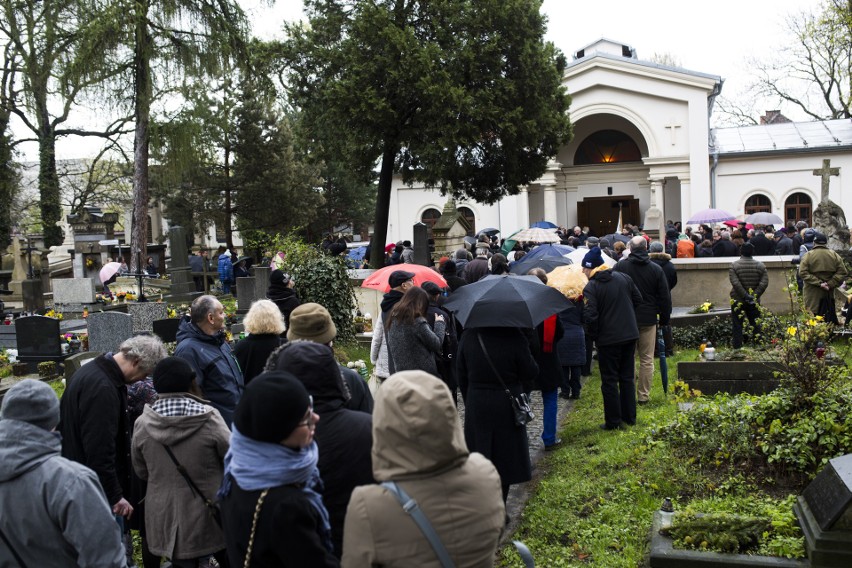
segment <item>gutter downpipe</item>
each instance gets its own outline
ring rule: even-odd
[[[710,139],[708,140],[710,148],[712,148],[712,152],[713,162],[710,171],[710,208],[716,208],[716,169],[718,165],[718,161],[719,155],[718,150],[712,136],[712,130],[710,127],[710,119],[715,101],[715,99],[721,92],[724,81],[722,78],[714,87],[708,98],[708,132]]]

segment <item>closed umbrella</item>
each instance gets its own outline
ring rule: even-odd
[[[457,289],[442,307],[456,313],[456,318],[466,328],[497,327],[511,327],[532,329],[548,317],[569,307],[570,303],[560,292],[541,283],[539,279],[533,276],[500,276],[490,275],[480,280]]]
[[[708,208],[694,213],[687,222],[687,224],[714,223],[720,223],[725,221],[732,220],[737,217],[732,214],[722,209]]]
[[[754,225],[784,225],[784,220],[777,215],[769,212],[759,212],[750,215],[746,218],[746,222],[751,223]]]

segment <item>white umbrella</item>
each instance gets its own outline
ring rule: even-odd
[[[539,243],[556,243],[561,242],[561,238],[553,230],[549,230],[538,228],[528,228],[517,232],[510,237],[512,240]]]
[[[749,215],[745,220],[747,222],[756,225],[784,225],[784,221],[778,215],[768,212],[760,212]]]
[[[564,255],[565,257],[570,259],[574,264],[580,265],[585,255],[589,252],[589,248],[579,248],[573,252]],[[604,262],[607,266],[612,267],[616,264],[616,260],[612,258],[608,255],[602,252],[602,258]]]

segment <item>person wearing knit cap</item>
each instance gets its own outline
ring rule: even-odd
[[[167,556],[175,568],[197,566],[201,559],[214,555],[221,565],[227,562],[224,534],[205,504],[205,499],[213,499],[223,479],[223,460],[229,447],[230,432],[218,411],[196,395],[201,394],[195,382],[195,372],[185,360],[178,357],[167,357],[158,363],[153,372],[153,383],[160,397],[151,405],[146,405],[135,425],[131,448],[133,466],[137,475],[147,483],[144,505],[145,535],[149,551],[158,558]],[[191,490],[185,477],[175,474],[176,465],[165,448],[170,451],[201,494]]]
[[[441,267],[441,272],[448,285],[451,292],[452,292],[467,284],[467,282],[457,274],[457,263],[451,259],[445,262]]]
[[[607,430],[621,428],[623,424],[632,425],[636,423],[636,393],[634,381],[634,353],[639,334],[635,310],[644,299],[632,279],[625,274],[608,269],[601,258],[599,248],[593,248],[584,258],[582,263],[583,271],[589,279],[583,291],[584,302],[583,317],[589,337],[597,345],[605,421],[600,427]]]
[[[343,526],[347,506],[353,489],[357,486],[375,483],[372,472],[371,457],[372,440],[371,435],[372,418],[370,414],[349,409],[345,407],[349,394],[333,352],[327,345],[307,341],[297,340],[282,346],[270,360],[267,371],[281,370],[292,374],[302,383],[312,397],[314,409],[323,419],[316,425],[315,438],[321,450],[318,462],[318,467],[324,484],[323,501],[329,513],[334,554],[339,558],[342,552]]]
[[[0,520],[0,566],[97,566],[120,568],[127,566],[119,529],[96,474],[86,466],[60,456],[61,439],[54,431],[60,419],[59,400],[51,387],[41,381],[25,378],[8,389],[0,408],[0,500],[3,510]]]
[[[289,321],[290,315],[294,309],[300,305],[301,301],[295,291],[295,282],[291,275],[279,269],[275,269],[270,275],[269,285],[265,297],[275,303],[284,319],[284,323],[285,327],[289,327]]]
[[[300,566],[318,568],[339,566],[333,552],[329,515],[322,498],[323,485],[318,468],[318,447],[313,435],[320,418],[314,411],[312,399],[302,383],[289,372],[274,371],[261,374],[247,386],[234,415],[230,448],[225,457],[225,476],[217,497],[221,499],[222,522],[231,566]]]
[[[327,309],[318,303],[306,303],[295,309],[291,315],[291,325],[287,332],[287,339],[291,341],[302,340],[323,344],[331,348],[337,333],[336,327]],[[349,394],[345,403],[346,408],[368,413],[372,412],[374,400],[365,381],[357,371],[338,364],[339,368],[347,387]],[[277,356],[278,349],[270,355],[267,364],[267,371]]]
[[[760,298],[768,286],[768,273],[763,263],[753,258],[754,246],[747,242],[741,246],[741,258],[733,262],[729,270],[729,277],[732,287],[730,294],[732,301],[731,319],[732,323],[732,345],[736,350],[743,346],[743,338],[744,324],[747,318],[749,325],[747,329],[750,340],[760,333],[759,322],[760,313],[759,306]]]
[[[847,276],[847,268],[841,256],[836,252],[827,247],[828,240],[826,235],[820,232],[815,232],[813,240],[813,248],[802,257],[799,266],[799,275],[803,282],[803,297],[805,308],[813,314],[823,316],[826,322],[838,323],[834,295],[835,291],[845,280]]]

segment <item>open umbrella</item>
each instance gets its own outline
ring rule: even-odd
[[[613,233],[601,238],[607,239],[612,246],[617,240],[626,244],[630,241],[630,237],[623,235],[619,233]]]
[[[362,246],[349,249],[347,253],[347,257],[352,260],[359,261],[363,260],[367,250],[367,246]]]
[[[108,284],[112,282],[115,278],[121,268],[121,264],[117,262],[109,262],[104,265],[99,272],[99,277],[102,284]]]
[[[521,259],[512,265],[511,272],[515,274],[525,274],[531,269],[537,267],[545,268],[548,271],[559,265],[571,264],[564,256],[569,253],[574,252],[574,248],[566,245],[547,243],[536,247]],[[556,263],[541,265],[537,265],[536,262],[543,259],[551,260],[556,259]]]
[[[736,216],[724,210],[712,208],[708,208],[694,213],[687,222],[687,224],[714,223],[720,223],[728,220],[732,220],[736,218]]]
[[[561,237],[554,232],[555,231],[533,227],[521,230],[511,236],[510,238],[515,241],[523,241],[537,243],[557,243],[561,242]]]
[[[554,229],[558,227],[557,225],[551,222],[547,221],[539,221],[537,222],[532,224],[531,227],[534,228],[550,229]]]
[[[548,273],[558,267],[571,265],[572,261],[564,256],[542,257],[528,260],[528,255],[521,260],[510,264],[510,274],[524,275],[534,268],[541,268]]]
[[[413,281],[415,285],[420,286],[426,281],[431,281],[437,284],[441,287],[447,287],[447,282],[438,272],[429,267],[415,264],[398,264],[384,267],[375,271],[362,282],[361,287],[375,289],[385,293],[391,289],[388,281],[391,274],[398,270],[409,272],[414,274]]]
[[[478,231],[477,235],[481,234],[485,234],[489,236],[490,237],[500,232],[500,230],[496,228],[485,228]]]
[[[747,222],[756,225],[784,225],[784,220],[777,215],[769,212],[760,212],[749,215],[746,219]]]
[[[739,226],[740,221],[738,220],[731,220],[727,221],[724,221],[722,224],[726,226],[734,228]],[[748,223],[745,226],[747,230],[753,229],[755,225]]]
[[[574,264],[581,265],[582,261],[585,256],[590,250],[586,248],[581,248],[565,256],[570,259]],[[616,260],[612,258],[608,255],[606,253],[602,253],[602,258],[604,262],[607,266],[612,267],[616,265]]]
[[[545,243],[535,247],[524,256],[523,260],[532,259],[563,256],[575,251],[573,247],[566,245],[551,243]]]
[[[495,327],[512,327],[532,329],[548,317],[569,307],[569,302],[560,292],[541,283],[539,279],[533,276],[498,276],[490,275],[480,280],[457,289],[443,307],[456,313],[457,320],[466,328]]]
[[[579,264],[573,264],[559,267],[548,273],[548,280],[547,285],[558,290],[569,299],[577,299],[582,295],[588,280]]]

